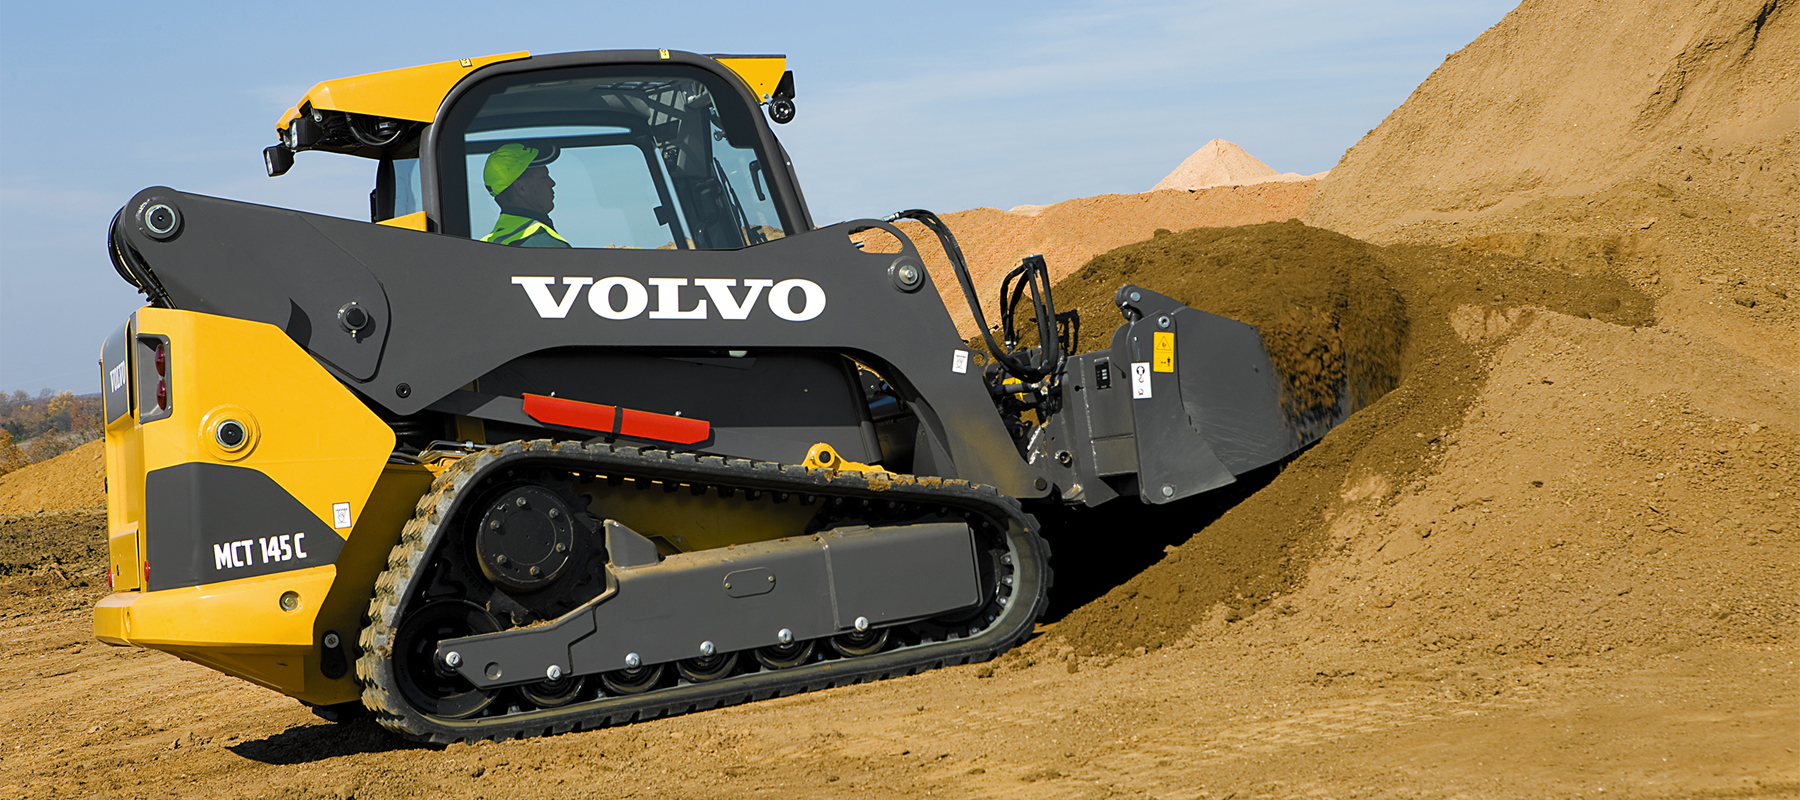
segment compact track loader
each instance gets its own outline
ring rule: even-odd
[[[281,118],[266,167],[279,176],[306,150],[373,159],[372,224],[149,187],[113,219],[108,248],[118,272],[149,300],[103,343],[111,593],[95,609],[96,635],[107,643],[156,648],[292,696],[331,719],[366,709],[392,731],[435,742],[539,735],[637,720],[988,659],[1025,640],[1047,601],[1050,556],[1029,508],[1129,499],[1161,505],[1210,491],[1306,447],[1353,410],[1346,398],[1327,408],[1292,408],[1256,330],[1132,285],[1117,291],[1121,321],[1107,350],[1072,354],[1079,318],[1056,311],[1042,258],[1028,258],[1001,283],[1002,322],[989,329],[955,238],[929,211],[815,227],[786,153],[768,125],[794,118],[793,79],[782,58],[643,50],[477,58],[320,83]],[[936,235],[983,334],[981,347],[963,342],[900,219],[917,219]],[[870,252],[853,237],[876,228],[900,241],[896,252]]]

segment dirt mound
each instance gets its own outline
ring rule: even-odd
[[[1221,139],[1214,139],[1188,157],[1173,171],[1153,187],[1151,191],[1168,190],[1194,190],[1220,186],[1247,185],[1273,181],[1296,181],[1318,176],[1303,176],[1293,173],[1280,174],[1235,144]]]
[[[1305,210],[1316,181],[1211,188],[1197,191],[1166,191],[1080,198],[1020,213],[981,208],[942,215],[963,250],[990,324],[997,324],[997,295],[1002,276],[1027,255],[1044,254],[1054,280],[1059,280],[1102,252],[1151,237],[1156,230],[1181,231],[1201,227],[1235,226],[1296,218]],[[899,225],[919,248],[935,284],[962,336],[977,334],[966,301],[934,235],[915,222]],[[875,231],[858,236],[871,251],[887,251],[896,245],[885,232]]]
[[[105,506],[104,442],[96,440],[49,460],[37,463],[0,476],[0,516],[72,509],[99,508]]]
[[[1195,519],[1182,533],[1198,534],[1169,550],[1167,557],[1060,621],[1055,632],[1084,654],[1119,653],[1176,642],[1207,619],[1239,620],[1303,585],[1314,563],[1334,552],[1333,522],[1349,485],[1381,486],[1381,497],[1423,481],[1438,471],[1459,427],[1474,413],[1494,344],[1485,337],[1491,319],[1516,323],[1530,306],[1626,331],[1653,323],[1651,300],[1617,277],[1543,268],[1514,257],[1424,246],[1378,247],[1294,223],[1183,234],[1190,247],[1160,246],[1169,236],[1107,254],[1056,287],[1058,296],[1072,298],[1087,320],[1109,319],[1111,289],[1126,281],[1157,288],[1193,306],[1261,325],[1282,323],[1283,306],[1298,297],[1303,319],[1335,305],[1334,294],[1356,286],[1361,313],[1340,313],[1336,321],[1376,326],[1374,330],[1355,331],[1321,325],[1297,329],[1293,337],[1322,335],[1360,344],[1339,351],[1383,353],[1369,362],[1401,367],[1397,386],[1289,464],[1259,491],[1212,522],[1203,502],[1191,505]],[[1099,514],[1085,525],[1057,532],[1059,558],[1082,560],[1081,547],[1099,547],[1119,525]],[[1397,358],[1391,354],[1398,341],[1382,325],[1404,325],[1407,332]],[[1330,360],[1317,360],[1313,376],[1334,370]],[[1172,510],[1162,517],[1167,524],[1182,524]],[[1087,323],[1083,336],[1106,326]],[[1371,301],[1387,291],[1397,300]],[[1305,361],[1286,358],[1289,370]]]
[[[1796,240],[1800,115],[1800,10],[1771,0],[1727,0],[1701,8],[1664,0],[1633,0],[1624,4],[1525,2],[1467,47],[1452,55],[1391,115],[1346,153],[1308,212],[1307,221],[1363,238],[1386,239],[1422,222],[1459,223],[1506,213],[1540,198],[1591,195],[1633,177],[1673,178],[1683,192],[1708,189],[1736,200],[1738,216],[1758,215],[1757,226],[1791,244]]]
[[[1546,267],[1611,270],[1655,297],[1661,324],[1690,330],[1783,369],[1800,371],[1800,280],[1792,266],[1800,261],[1800,10],[1772,0],[1732,0],[1703,6],[1647,0],[1625,4],[1524,3],[1476,41],[1452,56],[1375,130],[1347,152],[1308,208],[1305,221],[1375,242],[1420,242],[1521,256]]]
[[[1305,611],[1297,625],[1317,634],[1352,621],[1362,636],[1568,657],[1620,648],[1684,649],[1709,640],[1758,645],[1794,640],[1800,578],[1789,568],[1800,551],[1800,378],[1741,358],[1728,349],[1679,331],[1627,328],[1545,312],[1492,314],[1462,307],[1451,315],[1459,334],[1497,345],[1484,387],[1460,427],[1446,432],[1432,474],[1407,480],[1371,463],[1349,471],[1323,521],[1339,556],[1319,563],[1294,607]]]

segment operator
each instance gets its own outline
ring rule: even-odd
[[[555,181],[550,177],[546,165],[555,160],[560,150],[552,146],[540,149],[517,143],[508,143],[493,151],[486,160],[483,172],[485,186],[499,207],[500,213],[492,232],[482,237],[481,241],[521,247],[546,247],[569,248],[571,244],[555,230],[548,213],[553,210]]]

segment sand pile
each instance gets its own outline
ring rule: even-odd
[[[1655,296],[1661,323],[1690,330],[1787,370],[1800,370],[1800,278],[1793,266],[1800,262],[1800,9],[1770,0],[1732,0],[1706,5],[1635,0],[1624,5],[1527,2],[1443,64],[1406,102],[1351,150],[1321,185],[1305,217],[1308,222],[1376,242],[1415,241],[1521,256],[1541,265],[1612,270]]]
[[[1796,237],[1800,120],[1800,10],[1769,0],[1727,0],[1702,7],[1661,0],[1633,0],[1627,4],[1525,2],[1471,44],[1451,56],[1383,123],[1347,152],[1309,212],[1308,221],[1363,238],[1391,238],[1422,223],[1460,223],[1500,215],[1546,198],[1590,196],[1636,176],[1665,181],[1680,194],[1703,193],[1732,198],[1737,216],[1759,216],[1754,225],[1792,245]]]
[[[1056,288],[1084,312],[1084,336],[1119,318],[1110,305],[1111,290],[1124,281],[1157,288],[1193,306],[1281,331],[1285,308],[1298,309],[1299,318],[1322,319],[1321,309],[1336,310],[1335,324],[1290,329],[1289,338],[1333,341],[1324,351],[1363,354],[1364,379],[1399,378],[1396,386],[1287,467],[1256,494],[1234,507],[1163,560],[1065,619],[1057,631],[1085,652],[1117,652],[1176,641],[1213,613],[1241,618],[1303,583],[1312,562],[1328,551],[1333,511],[1353,473],[1377,472],[1388,486],[1406,486],[1434,472],[1451,433],[1461,425],[1484,382],[1491,343],[1478,334],[1467,339],[1456,330],[1490,318],[1516,320],[1527,305],[1626,329],[1653,324],[1650,299],[1616,277],[1539,268],[1519,259],[1447,248],[1411,246],[1378,247],[1296,222],[1171,235],[1106,254]],[[1059,554],[1120,525],[1107,508],[1093,512],[1088,528],[1058,532]],[[1307,363],[1289,358],[1283,371],[1301,369],[1301,381],[1337,370],[1330,359]],[[1182,526],[1177,511],[1159,513],[1155,525]],[[1202,519],[1178,530],[1194,532],[1209,520]],[[1210,512],[1197,503],[1189,513],[1202,517]]]
[[[49,460],[30,465],[0,477],[0,516],[72,509],[100,508],[105,506],[104,442],[96,440]]]
[[[1151,191],[1170,190],[1196,190],[1220,186],[1249,185],[1268,182],[1286,182],[1310,180],[1324,177],[1325,173],[1308,176],[1291,173],[1279,173],[1235,144],[1221,139],[1213,139],[1192,154],[1153,187]]]
[[[1060,279],[1102,252],[1151,237],[1157,229],[1181,231],[1199,227],[1233,226],[1291,219],[1304,212],[1316,181],[1268,183],[1251,186],[1090,197],[1019,211],[980,208],[942,215],[961,245],[990,324],[998,324],[997,299],[1001,278],[1026,255],[1043,254],[1054,279]],[[968,307],[935,237],[917,223],[907,222],[900,226],[918,247],[954,321],[964,337],[975,334]],[[891,250],[896,246],[887,234],[877,231],[859,236],[873,253]]]
[[[1546,658],[1620,651],[1669,652],[1704,643],[1792,646],[1800,627],[1792,602],[1800,588],[1792,567],[1800,549],[1800,290],[1795,239],[1800,179],[1800,14],[1773,2],[1723,2],[1702,9],[1650,2],[1606,6],[1528,2],[1447,62],[1322,182],[1305,220],[1376,242],[1383,274],[1403,298],[1412,326],[1401,384],[1158,563],[1064,620],[1057,631],[1085,653],[1118,653],[1198,636],[1319,646],[1365,642]],[[1157,281],[1096,273],[1094,281]],[[1195,506],[1196,530],[1210,510]]]

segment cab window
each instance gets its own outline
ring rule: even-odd
[[[668,65],[658,69],[601,67],[558,70],[492,79],[464,96],[446,120],[438,155],[445,232],[507,244],[593,248],[680,249],[740,249],[784,236],[789,229],[779,215],[751,118],[722,78],[696,68]]]

